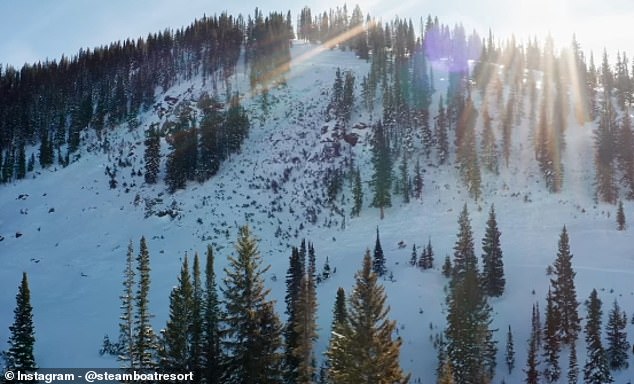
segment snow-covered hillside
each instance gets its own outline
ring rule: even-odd
[[[240,91],[252,125],[242,151],[223,163],[218,174],[204,184],[189,183],[188,188],[168,195],[162,182],[152,186],[144,185],[143,177],[131,171],[143,169],[143,132],[153,123],[161,123],[171,116],[158,113],[188,99],[194,104],[203,91],[212,93],[211,82],[204,83],[200,78],[178,84],[156,98],[159,105],[138,116],[138,128],[122,126],[108,132],[109,151],[97,146],[82,147],[81,157],[66,168],[37,170],[34,177],[0,187],[0,302],[0,349],[5,346],[17,289],[23,271],[28,273],[34,310],[37,362],[40,367],[111,367],[117,365],[115,359],[97,354],[105,333],[116,340],[126,247],[131,240],[137,252],[140,236],[147,237],[151,258],[151,308],[155,330],[166,325],[169,292],[174,285],[183,255],[204,252],[207,244],[214,244],[217,258],[216,270],[220,278],[240,226],[247,222],[260,240],[259,249],[266,263],[272,265],[266,278],[282,319],[285,287],[284,280],[291,248],[305,239],[314,242],[319,269],[328,258],[336,274],[318,286],[319,353],[324,351],[329,337],[332,307],[339,285],[350,291],[365,250],[374,246],[377,226],[394,281],[384,281],[393,319],[398,322],[398,334],[404,339],[401,355],[403,368],[424,383],[434,382],[437,361],[431,338],[444,330],[446,281],[439,271],[445,255],[452,255],[458,229],[458,214],[464,203],[468,203],[478,256],[490,205],[494,203],[501,232],[507,285],[504,295],[491,301],[499,351],[496,381],[522,382],[532,303],[544,306],[549,279],[545,268],[555,260],[559,233],[565,224],[570,235],[579,301],[583,302],[593,288],[597,288],[606,313],[615,298],[630,316],[634,310],[634,229],[616,231],[615,206],[594,203],[591,153],[593,125],[577,126],[572,118],[566,133],[566,149],[563,159],[567,175],[562,193],[548,194],[538,172],[524,120],[514,137],[514,150],[509,167],[500,166],[501,176],[483,173],[483,198],[477,202],[468,196],[453,165],[435,166],[421,157],[425,170],[424,198],[403,204],[397,195],[382,221],[376,208],[370,208],[371,190],[364,182],[364,206],[359,218],[350,218],[352,190],[347,182],[336,200],[344,215],[326,206],[323,180],[326,170],[347,156],[331,156],[333,142],[341,142],[343,152],[353,157],[366,182],[371,178],[370,129],[364,126],[378,119],[359,107],[353,112],[351,124],[360,141],[352,148],[339,137],[333,122],[324,119],[336,68],[353,71],[359,81],[371,65],[349,53],[296,42],[291,50],[293,57],[285,84],[270,89],[268,111],[261,110],[262,94],[250,91],[247,71],[241,67],[231,79],[231,92]],[[421,247],[431,238],[436,258],[433,270],[422,271],[408,265],[413,243]],[[514,329],[517,368],[508,376],[504,362],[503,351],[508,324]],[[431,110],[435,112],[439,95],[445,92],[446,75],[441,62],[435,64],[437,89]],[[131,166],[118,169],[118,188],[111,189],[106,171],[120,160],[130,160]],[[616,382],[625,383],[634,376],[634,369],[616,373]],[[634,204],[625,202],[626,217],[634,221]],[[174,217],[149,213],[148,203],[154,212],[171,209]],[[578,341],[580,364],[586,359],[582,341]],[[476,109],[481,100],[474,94]]]

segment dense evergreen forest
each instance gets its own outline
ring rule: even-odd
[[[217,88],[227,87],[242,57],[249,70],[250,88],[266,109],[269,87],[283,86],[294,37],[334,49],[350,50],[370,64],[370,71],[359,80],[352,71],[336,70],[323,120],[333,123],[342,140],[331,143],[329,155],[346,159],[322,171],[323,204],[342,217],[355,217],[370,206],[379,209],[381,219],[397,197],[405,204],[424,199],[424,168],[454,166],[470,200],[483,202],[482,173],[497,175],[514,161],[516,131],[524,118],[528,121],[530,142],[522,143],[532,151],[545,189],[554,194],[564,191],[567,180],[562,155],[566,150],[565,133],[570,115],[580,124],[596,122],[593,152],[595,201],[618,205],[617,230],[626,230],[622,199],[634,200],[634,141],[630,111],[634,96],[634,70],[625,54],[619,54],[613,67],[604,51],[599,67],[574,38],[569,46],[556,50],[552,39],[521,43],[512,38],[499,42],[490,30],[486,37],[442,24],[437,18],[380,20],[364,15],[357,5],[349,15],[346,6],[315,14],[307,7],[298,15],[294,32],[291,12],[265,15],[259,10],[247,18],[225,15],[205,17],[178,31],[170,30],[85,51],[71,58],[0,69],[0,181],[10,183],[35,171],[37,151],[39,167],[67,166],[78,159],[84,149],[107,147],[107,132],[118,126],[139,127],[138,115],[157,106],[157,96],[176,83],[199,76],[211,89],[193,102],[180,102],[174,109],[174,119],[144,128],[144,183],[159,184],[162,143],[169,144],[163,181],[169,194],[187,188],[188,182],[205,182],[218,173],[223,161],[241,150],[253,123],[236,91],[220,97]],[[248,225],[241,228],[219,285],[214,267],[214,247],[207,247],[204,266],[198,254],[186,255],[169,299],[169,318],[162,331],[152,329],[149,303],[150,259],[146,238],[141,238],[137,255],[131,242],[126,253],[118,339],[105,338],[100,353],[114,356],[124,368],[193,371],[199,383],[406,383],[414,381],[399,365],[401,340],[381,282],[391,280],[377,228],[374,250],[366,250],[351,293],[338,289],[325,356],[316,356],[318,287],[337,271],[327,263],[318,269],[313,244],[303,241],[291,250],[286,278],[285,321],[276,311],[264,278],[268,270]],[[437,270],[446,277],[446,322],[435,338],[438,383],[492,383],[501,354],[508,370],[523,369],[526,383],[586,382],[611,383],[612,372],[627,368],[630,347],[625,330],[629,319],[616,300],[612,305],[606,326],[602,324],[602,303],[595,289],[584,303],[586,312],[580,313],[569,233],[563,224],[551,267],[548,295],[528,304],[533,307],[527,362],[516,362],[513,332],[509,324],[503,347],[494,338],[492,298],[504,297],[506,286],[502,242],[494,205],[490,206],[478,257],[467,203],[458,215],[458,230],[452,256],[441,260],[430,240],[412,248],[410,267],[422,270]],[[10,328],[9,350],[4,354],[8,368],[35,370],[33,318],[28,280],[25,273],[16,297],[15,322]],[[364,180],[353,156],[342,141],[354,147],[353,110],[371,116],[371,180]],[[444,62],[448,74],[446,94],[436,90],[434,64]],[[579,367],[576,345],[582,333],[585,337],[584,365]],[[345,211],[341,196],[349,183],[352,209]],[[111,188],[117,188],[116,169],[108,170]],[[363,196],[363,184],[369,185],[372,196]],[[28,160],[26,147],[38,148]]]

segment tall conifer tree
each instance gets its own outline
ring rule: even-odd
[[[8,342],[9,348],[6,354],[7,362],[7,368],[17,371],[26,372],[33,372],[37,367],[33,351],[35,342],[35,336],[33,320],[33,309],[30,300],[30,292],[27,275],[24,271],[22,278],[16,297],[16,306],[14,310],[14,322],[9,328],[10,334]]]
[[[574,280],[576,274],[572,267],[572,255],[570,251],[569,238],[565,225],[560,235],[557,257],[553,265],[554,273],[554,278],[551,278],[552,293],[555,308],[559,314],[559,329],[558,334],[562,343],[569,345],[575,341],[581,328],[580,321],[577,308],[579,304],[576,298],[576,290]]]
[[[379,230],[377,226],[377,233],[375,245],[373,253],[372,266],[374,274],[375,272],[379,276],[384,276],[387,271],[386,268],[386,263],[379,236]]]
[[[269,267],[261,267],[262,262],[255,239],[251,235],[248,225],[240,228],[238,239],[236,245],[236,255],[228,258],[229,266],[225,271],[224,286],[223,290],[225,309],[223,317],[222,344],[227,355],[224,367],[224,382],[231,384],[250,384],[269,383],[273,384],[282,382],[282,374],[281,370],[282,356],[280,352],[282,327],[274,311],[273,304],[268,298],[269,290],[265,288],[263,275],[268,271]]]
[[[497,297],[503,294],[505,286],[505,281],[503,263],[502,257],[503,257],[500,241],[501,232],[499,230],[497,224],[494,207],[492,204],[487,223],[485,235],[482,241],[482,245],[483,253],[482,257],[483,265],[483,270],[482,272],[484,287],[486,294]]]
[[[145,237],[142,237],[140,241],[140,250],[137,259],[138,288],[135,297],[135,302],[136,312],[134,318],[134,350],[133,354],[135,363],[137,364],[136,368],[146,369],[153,368],[156,364],[157,341],[156,336],[152,328],[150,321],[152,317],[149,310],[150,269],[150,256]]]
[[[403,373],[399,363],[401,340],[393,340],[393,333],[396,327],[396,323],[388,319],[389,308],[386,304],[386,297],[383,287],[378,284],[378,276],[372,270],[371,251],[367,250],[365,255],[362,269],[357,272],[355,288],[349,300],[348,316],[350,329],[350,333],[342,335],[340,348],[344,355],[345,366],[338,369],[331,367],[330,375],[333,383],[384,384],[408,383],[410,376]]]
[[[614,380],[609,370],[609,365],[607,355],[601,340],[602,304],[595,289],[594,288],[585,304],[588,314],[585,329],[585,335],[587,355],[586,362],[584,366],[584,383],[591,384],[603,384],[612,383]]]
[[[159,367],[166,372],[183,372],[192,370],[193,368],[190,364],[192,347],[191,343],[193,317],[194,297],[194,291],[192,283],[187,255],[185,255],[178,280],[178,285],[172,289],[170,296],[169,317],[167,324],[162,334],[162,341],[159,353],[160,358]]]
[[[608,346],[606,351],[609,364],[611,369],[616,370],[626,369],[629,365],[628,361],[630,344],[627,340],[627,335],[626,331],[627,323],[627,318],[626,313],[622,311],[618,303],[615,298],[613,306],[609,313],[607,326],[606,329]]]
[[[219,306],[214,266],[214,258],[212,245],[208,245],[206,255],[205,278],[204,303],[203,308],[203,365],[204,369],[203,376],[206,384],[219,384],[221,381],[221,374],[222,370],[221,366],[222,358],[222,354],[220,346],[220,320],[221,312]]]
[[[134,287],[135,283],[134,260],[134,253],[132,241],[130,241],[126,256],[126,266],[124,272],[123,292],[120,297],[121,301],[121,312],[119,327],[119,338],[118,343],[120,352],[117,359],[124,363],[126,368],[132,368],[136,366],[133,353],[134,349],[134,308],[135,298]]]

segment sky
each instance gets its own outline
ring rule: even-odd
[[[127,38],[137,38],[167,28],[179,28],[206,14],[211,15],[226,11],[232,14],[253,14],[256,5],[265,12],[291,10],[294,20],[303,6],[308,5],[315,12],[344,5],[344,1],[332,0],[263,0],[259,2],[227,2],[218,4],[217,0],[190,0],[183,2],[168,0],[117,0],[101,1],[67,0],[46,1],[40,0],[1,0],[0,5],[0,63],[20,67],[26,62],[31,63],[47,59],[59,59],[60,55],[72,56],[81,48],[91,48]],[[634,15],[634,2],[630,0],[483,0],[476,1],[454,0],[405,0],[397,2],[384,0],[367,0],[358,2],[364,13],[379,16],[385,21],[397,16],[417,19],[429,15],[438,16],[441,22],[451,25],[462,23],[468,31],[477,30],[481,36],[486,36],[490,27],[496,38],[508,38],[513,34],[522,41],[531,36],[543,37],[550,33],[559,47],[570,44],[574,32],[585,53],[593,51],[597,63],[605,47],[612,61],[618,51],[632,52],[634,47],[634,30],[631,26]],[[348,3],[349,11],[354,7],[355,3]]]

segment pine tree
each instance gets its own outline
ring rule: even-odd
[[[338,369],[331,367],[330,373],[333,383],[374,383],[381,384],[408,383],[410,376],[403,373],[399,363],[400,340],[393,340],[392,335],[396,327],[396,322],[388,320],[389,307],[385,304],[387,298],[382,287],[377,283],[378,275],[373,272],[369,249],[365,255],[362,268],[355,276],[356,283],[352,296],[350,297],[348,315],[350,332],[343,335],[340,347],[344,356],[345,366]]]
[[[194,373],[195,381],[200,382],[204,368],[204,316],[204,294],[203,283],[201,277],[201,268],[198,253],[195,253],[194,257],[192,277],[192,318],[190,326],[190,351],[188,363]]]
[[[350,337],[350,327],[347,313],[345,292],[343,288],[339,287],[337,291],[335,303],[333,309],[333,320],[331,326],[331,335],[326,353],[326,358],[324,364],[325,375],[321,375],[325,383],[333,383],[331,372],[339,372],[344,371],[349,364],[347,355],[344,347],[346,338]]]
[[[150,256],[145,237],[142,237],[140,241],[140,250],[136,259],[137,263],[137,267],[138,285],[135,300],[134,331],[133,336],[134,340],[133,361],[138,365],[134,368],[146,369],[154,367],[156,362],[156,353],[157,347],[156,336],[152,328],[150,321],[152,316],[149,311],[150,266]]]
[[[511,374],[515,366],[515,355],[513,337],[510,324],[509,326],[507,334],[505,354],[505,361],[508,369],[508,373]]]
[[[580,328],[580,321],[577,308],[579,303],[577,301],[574,280],[576,274],[573,269],[571,261],[573,256],[570,252],[569,239],[565,225],[561,233],[559,241],[557,257],[553,266],[555,277],[551,279],[552,292],[555,308],[559,312],[560,318],[558,335],[562,343],[568,345],[576,341]]]
[[[354,173],[353,178],[354,176],[354,182],[352,190],[353,198],[353,207],[351,213],[352,217],[359,217],[360,213],[363,206],[363,194],[361,176],[359,168],[357,168]]]
[[[476,264],[466,263],[466,267],[462,273],[458,274],[454,272],[450,286],[450,291],[447,298],[447,326],[445,333],[447,344],[447,356],[454,370],[454,379],[457,384],[463,384],[475,382],[490,382],[495,372],[497,347],[491,327],[492,320],[491,316],[492,310],[482,289],[478,276]]]
[[[16,297],[16,306],[14,310],[14,323],[9,327],[10,335],[8,340],[9,348],[6,354],[6,360],[7,368],[17,371],[28,372],[34,372],[37,368],[34,355],[34,347],[35,339],[33,319],[33,309],[30,300],[30,291],[26,272],[23,272],[22,279]]]
[[[182,265],[177,287],[173,288],[170,295],[169,316],[166,327],[162,332],[162,339],[161,348],[159,352],[160,359],[159,366],[164,372],[182,372],[191,370],[193,368],[190,364],[191,354],[191,333],[193,320],[194,292],[190,275],[187,255],[185,255]]]
[[[223,368],[224,372],[224,383],[235,384],[282,383],[281,366],[282,356],[280,352],[282,327],[274,311],[273,303],[267,299],[270,291],[265,288],[263,275],[268,271],[269,267],[261,267],[262,262],[256,243],[247,225],[240,228],[236,248],[236,256],[229,257],[229,268],[225,269],[224,286],[223,290],[225,311],[223,315],[222,341],[223,349],[227,355],[226,363]]]
[[[20,143],[19,147],[18,148],[18,155],[16,161],[16,178],[19,179],[24,179],[26,175],[26,157],[24,143]]]
[[[445,109],[443,105],[442,96],[439,101],[438,114],[435,118],[435,133],[437,148],[438,164],[441,165],[445,164],[449,159],[449,150],[448,127],[448,120]]]
[[[532,332],[531,336],[534,340],[538,348],[541,348],[542,343],[541,342],[541,331],[542,327],[541,322],[541,318],[539,306],[539,303],[535,303],[532,308],[531,325]]]
[[[222,370],[221,366],[222,354],[220,344],[220,321],[221,311],[219,305],[214,268],[214,258],[212,246],[208,244],[206,256],[205,279],[204,305],[203,308],[203,361],[204,373],[203,371],[204,382],[208,384],[218,384],[221,382]]]
[[[601,338],[601,323],[602,311],[601,307],[602,303],[595,289],[594,288],[585,304],[588,314],[585,329],[585,335],[587,354],[586,362],[584,366],[584,383],[593,384],[602,384],[611,383],[614,381],[609,369],[609,365],[607,355],[602,345]]]
[[[599,200],[609,203],[614,204],[618,196],[615,174],[614,163],[616,151],[617,130],[615,114],[610,99],[604,100],[597,129],[595,133],[595,155],[596,179],[597,196]]]
[[[630,345],[627,339],[626,326],[627,328],[627,317],[625,312],[621,310],[615,298],[613,306],[609,313],[608,321],[606,329],[608,346],[607,349],[607,357],[609,365],[612,370],[617,370],[626,369],[629,367],[628,356]]]
[[[391,207],[391,195],[390,191],[392,183],[392,178],[391,171],[392,165],[390,153],[390,147],[387,133],[385,131],[383,124],[379,121],[374,127],[374,137],[372,151],[373,155],[372,159],[374,170],[372,181],[374,188],[374,194],[372,206],[380,209],[380,218],[384,219],[384,207]]]
[[[121,301],[121,307],[122,313],[120,317],[119,330],[119,338],[118,343],[120,352],[117,359],[124,364],[126,368],[132,368],[137,366],[133,352],[134,350],[134,304],[136,300],[134,292],[135,279],[134,264],[134,253],[132,241],[130,241],[126,256],[126,264],[124,272],[123,292],[120,297]]]
[[[410,256],[410,265],[415,267],[418,261],[418,256],[415,243],[414,245],[413,243],[411,258]]]
[[[433,261],[434,257],[433,250],[431,245],[431,241],[429,238],[428,243],[425,247],[424,246],[418,264],[419,268],[420,268],[424,270],[433,268]]]
[[[547,383],[554,383],[558,381],[561,376],[561,369],[559,363],[560,344],[557,333],[559,325],[559,314],[555,307],[551,291],[549,290],[547,298],[547,304],[545,316],[545,321],[543,331],[543,337],[544,345],[543,358],[544,368],[542,376]]]
[[[539,322],[535,320],[539,318],[539,311],[535,304],[533,304],[531,321],[532,325],[531,335],[528,341],[528,346],[527,363],[524,371],[526,375],[525,380],[525,384],[538,384],[539,382],[538,356],[539,350],[540,330]]]
[[[617,211],[616,219],[617,221],[617,230],[621,231],[625,230],[626,226],[626,222],[625,217],[622,200],[619,200]]]
[[[503,294],[505,286],[504,270],[502,256],[503,258],[502,250],[500,244],[500,238],[501,234],[498,229],[494,207],[492,204],[487,223],[485,235],[482,241],[482,245],[483,253],[482,257],[483,265],[482,277],[485,291],[487,295],[497,297]]]
[[[305,273],[300,282],[300,288],[295,310],[296,320],[295,325],[295,331],[298,337],[297,344],[291,353],[298,359],[297,376],[296,383],[303,384],[308,384],[313,383],[316,376],[316,363],[313,346],[318,337],[316,319],[317,301],[314,276],[309,273]]]
[[[449,278],[452,274],[453,268],[449,255],[446,255],[445,258],[442,269],[442,273],[444,277]]]
[[[499,173],[498,167],[497,148],[495,138],[492,127],[491,120],[492,120],[488,112],[488,108],[485,105],[483,112],[483,127],[481,143],[482,157],[482,161],[485,169],[492,173],[497,174]]]
[[[414,189],[414,195],[416,199],[420,199],[422,198],[424,183],[423,175],[421,170],[420,161],[418,158],[414,169],[413,187]]]
[[[145,164],[145,173],[144,177],[147,184],[153,184],[157,182],[160,165],[160,136],[158,131],[155,127],[151,127],[146,133],[144,158]]]
[[[386,262],[385,258],[380,241],[379,234],[379,230],[377,226],[377,232],[376,241],[373,253],[372,266],[374,273],[381,277],[385,275],[387,271],[386,266]]]
[[[400,166],[401,176],[401,184],[402,186],[401,191],[403,195],[403,202],[407,205],[410,201],[410,182],[408,169],[407,158],[407,153],[405,152],[402,157],[402,161]]]
[[[284,338],[284,374],[286,383],[295,383],[298,379],[298,370],[300,359],[294,352],[298,345],[299,337],[297,330],[297,310],[302,281],[305,271],[305,262],[301,256],[298,248],[293,246],[289,260],[289,266],[286,277],[286,294],[285,298],[287,319],[286,325],[283,332]]]
[[[622,179],[626,188],[626,199],[634,199],[634,151],[632,150],[634,147],[634,133],[632,130],[632,120],[630,116],[630,111],[628,108],[622,116],[618,138],[617,147],[617,157],[619,168],[623,175]]]
[[[454,256],[452,274],[455,280],[462,278],[467,270],[477,270],[477,259],[474,250],[474,246],[473,235],[466,203],[465,203],[458,219],[459,229],[455,246],[454,247]]]

